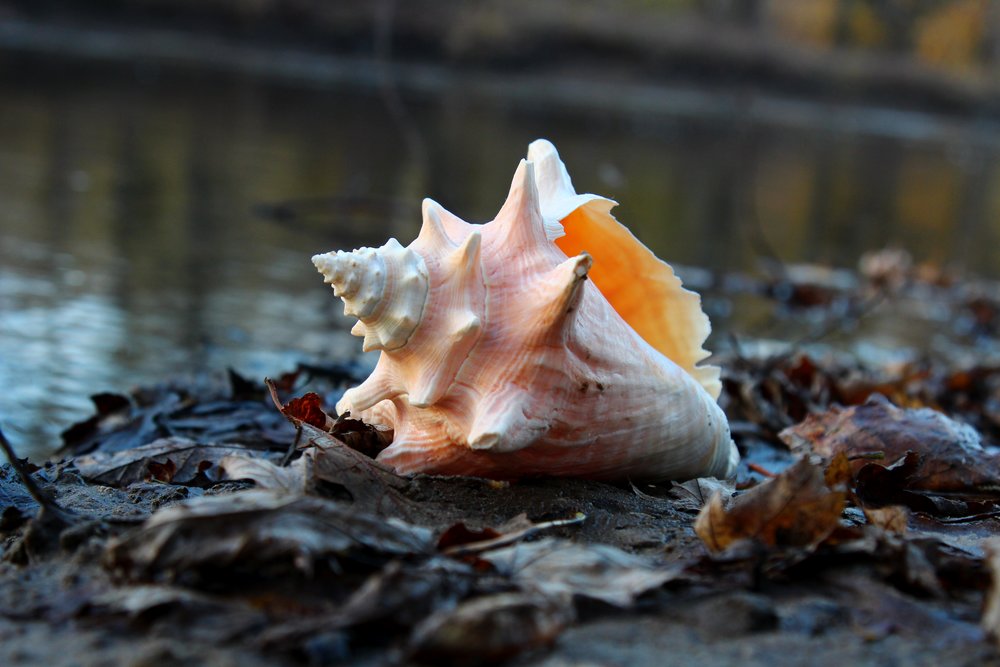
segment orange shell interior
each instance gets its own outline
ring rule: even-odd
[[[670,266],[658,258],[609,213],[612,202],[606,200],[579,207],[561,221],[566,234],[554,242],[569,258],[587,251],[594,260],[588,276],[620,316],[649,344],[697,379],[713,397],[717,399],[720,389],[718,369],[713,367],[697,367],[697,363],[710,354],[701,347],[711,330],[709,320],[701,309],[700,296],[684,288]]]

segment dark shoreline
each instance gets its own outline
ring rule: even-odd
[[[407,90],[430,93],[457,88],[472,95],[514,100],[529,98],[551,104],[600,109],[610,105],[654,109],[671,106],[657,99],[657,91],[689,91],[671,105],[700,114],[704,105],[695,92],[714,98],[790,98],[819,106],[875,107],[897,112],[995,120],[1000,118],[1000,83],[985,73],[956,74],[928,67],[904,56],[845,49],[820,50],[744,29],[687,19],[644,25],[637,21],[614,28],[576,24],[558,32],[543,21],[528,17],[523,32],[498,36],[492,42],[455,45],[447,27],[411,18],[396,18],[380,37],[377,20],[361,11],[342,25],[267,25],[262,21],[242,26],[232,18],[207,21],[203,11],[188,8],[168,19],[154,14],[115,15],[83,20],[71,14],[0,20],[0,61],[29,57],[253,77],[291,84],[322,87],[343,84],[373,89],[391,85]]]
[[[824,65],[814,72],[793,57],[786,62],[792,68],[736,67],[727,55],[712,54],[708,69],[690,52],[679,59],[707,75],[696,80],[683,66],[637,67],[634,59],[607,60],[589,68],[507,66],[502,59],[491,63],[456,63],[443,59],[410,60],[400,55],[383,62],[371,55],[291,47],[283,43],[254,43],[229,36],[130,26],[101,27],[8,21],[0,23],[0,76],[28,81],[40,76],[85,81],[112,76],[125,77],[140,84],[157,79],[188,80],[192,77],[223,82],[253,79],[278,88],[330,90],[343,87],[389,98],[401,94],[415,99],[446,95],[538,114],[609,115],[654,128],[663,118],[712,118],[740,126],[761,125],[902,139],[952,141],[963,135],[978,145],[1000,145],[1000,86],[969,85],[930,73],[899,78],[900,95],[893,98],[893,86],[880,89],[878,68],[867,75],[864,64],[827,67],[837,59],[808,59]],[[848,72],[865,76],[867,84],[836,82]],[[820,83],[800,85],[814,75],[820,77]],[[734,82],[734,71],[747,78]]]

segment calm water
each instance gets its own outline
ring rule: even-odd
[[[404,117],[374,90],[330,87],[305,90],[234,79],[170,76],[149,71],[82,69],[72,71],[0,69],[0,420],[20,451],[38,456],[58,445],[58,431],[89,412],[88,394],[231,365],[253,378],[282,371],[299,360],[354,354],[359,348],[308,257],[320,250],[381,244],[390,235],[407,244],[418,230],[420,198],[429,195],[468,220],[488,220],[501,203],[517,162],[531,139],[546,136],[558,145],[579,190],[600,192],[623,202],[617,213],[661,256],[683,264],[725,269],[753,267],[758,229],[782,258],[853,266],[861,252],[892,243],[911,249],[919,260],[954,261],[979,273],[996,274],[1000,255],[1000,194],[995,127],[916,115],[822,107],[791,101],[704,96],[679,91],[677,108],[668,103],[608,105],[589,110],[543,98],[467,95],[460,86],[403,95]]]

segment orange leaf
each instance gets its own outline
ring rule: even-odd
[[[838,526],[846,500],[846,491],[840,486],[834,489],[827,486],[823,468],[804,458],[775,478],[756,487],[737,497],[725,508],[721,494],[716,494],[698,515],[694,530],[711,551],[721,551],[739,540],[753,540],[769,547],[803,547],[817,545]]]

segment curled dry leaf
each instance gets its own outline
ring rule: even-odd
[[[244,454],[232,454],[222,459],[219,463],[223,480],[246,480],[254,482],[260,489],[288,493],[307,493],[309,489],[307,481],[311,476],[312,457],[302,456],[286,466],[280,466],[266,460],[249,457]]]
[[[639,596],[679,576],[680,569],[661,567],[652,560],[628,553],[610,545],[593,544],[585,545],[558,538],[546,538],[532,542],[525,542],[480,554],[482,559],[493,564],[500,573],[508,575],[525,590],[537,590],[548,596],[580,596],[623,608],[631,606]]]
[[[837,473],[829,481],[823,467],[805,457],[773,479],[753,488],[732,500],[727,509],[724,505],[721,494],[716,494],[700,512],[695,523],[695,532],[712,552],[718,552],[741,540],[752,540],[770,547],[808,547],[816,545],[832,533],[839,524],[847,495],[846,490],[837,481]]]
[[[180,408],[184,403],[182,398],[177,392],[165,391],[157,393],[156,400],[140,403],[122,394],[100,393],[90,396],[95,408],[95,414],[83,421],[74,424],[62,432],[63,447],[61,452],[71,454],[85,453],[97,450],[111,452],[124,450],[151,442],[161,433],[157,418]]]
[[[735,489],[735,483],[731,480],[720,480],[713,478],[698,478],[681,483],[673,482],[667,496],[674,501],[675,507],[685,511],[698,512],[717,494],[721,496],[723,504],[727,504]]]
[[[307,424],[328,432],[335,420],[323,410],[321,397],[316,392],[309,392],[300,397],[296,397],[283,404],[278,395],[278,388],[274,381],[269,378],[265,378],[265,382],[274,405],[282,415],[297,427]]]
[[[409,655],[418,662],[439,665],[495,664],[509,659],[521,653],[552,644],[563,629],[573,622],[575,615],[571,601],[564,597],[553,597],[527,593],[500,593],[467,600],[452,610],[445,610],[432,615],[414,629],[409,644]]]
[[[908,476],[907,487],[914,490],[945,492],[994,488],[1000,485],[1000,459],[983,449],[979,434],[973,429],[931,409],[900,409],[881,396],[871,396],[865,404],[846,408],[834,407],[822,414],[812,415],[799,424],[784,430],[779,437],[792,448],[810,450],[828,459],[841,452],[851,458],[855,475],[874,456],[880,456],[886,461],[896,461],[912,451],[920,456],[919,470]]]
[[[224,478],[220,465],[223,459],[235,455],[276,459],[278,455],[258,450],[251,450],[235,444],[201,444],[185,438],[174,437],[159,439],[147,445],[116,452],[101,451],[77,457],[74,462],[81,475],[88,481],[116,487],[124,487],[136,482],[154,480],[171,484],[202,486],[213,484]]]
[[[17,474],[8,462],[0,466],[0,530],[5,530],[21,523],[38,510],[38,504],[24,487]]]
[[[395,560],[389,562],[379,571],[372,574],[341,604],[336,605],[331,612],[313,616],[293,616],[274,621],[264,630],[257,635],[256,643],[268,649],[293,650],[309,642],[318,634],[366,626],[374,631],[355,638],[360,643],[370,636],[371,641],[383,645],[386,638],[386,628],[412,628],[433,613],[442,609],[450,609],[476,589],[480,576],[471,567],[451,559],[437,557],[418,563]]]
[[[179,503],[156,512],[142,527],[109,544],[106,560],[109,566],[130,579],[157,580],[183,576],[187,583],[203,581],[219,586],[218,573],[236,570],[245,572],[280,571],[310,574],[318,563],[339,559],[358,559],[365,563],[432,551],[434,544],[430,531],[393,518],[381,519],[330,500],[251,490],[225,496],[206,496]]]
[[[160,615],[167,609],[175,609],[188,616],[228,613],[233,614],[234,608],[239,605],[231,601],[225,601],[183,588],[150,584],[111,588],[98,592],[89,602],[88,616],[123,615],[134,618],[153,613]],[[251,612],[249,606],[240,611]],[[264,618],[258,618],[256,622],[262,622]]]
[[[302,432],[301,441],[305,449],[301,457],[285,468],[265,461],[241,461],[236,456],[226,460],[225,468],[227,479],[249,479],[265,490],[317,493],[322,486],[337,488],[346,493],[358,508],[390,512],[405,517],[409,515],[412,502],[400,493],[407,486],[407,481],[376,461],[349,447],[331,434],[303,422],[300,426]]]
[[[367,424],[361,420],[351,418],[348,412],[338,418],[331,428],[330,433],[350,448],[374,459],[377,454],[391,444],[393,437],[393,431]]]
[[[282,415],[298,428],[311,427],[316,430],[335,436],[337,440],[351,448],[373,458],[391,443],[393,435],[391,430],[379,429],[356,419],[352,419],[349,412],[335,419],[323,410],[321,397],[315,393],[311,392],[282,404],[279,398],[277,387],[271,379],[265,380],[274,404]]]
[[[865,508],[864,511],[866,517],[870,523],[888,532],[900,534],[905,534],[907,529],[909,515],[906,507],[897,505],[892,505],[878,508]]]
[[[329,430],[333,423],[332,418],[323,410],[321,397],[316,392],[309,392],[300,397],[294,398],[283,406],[282,413],[289,418],[306,423],[323,430]]]

